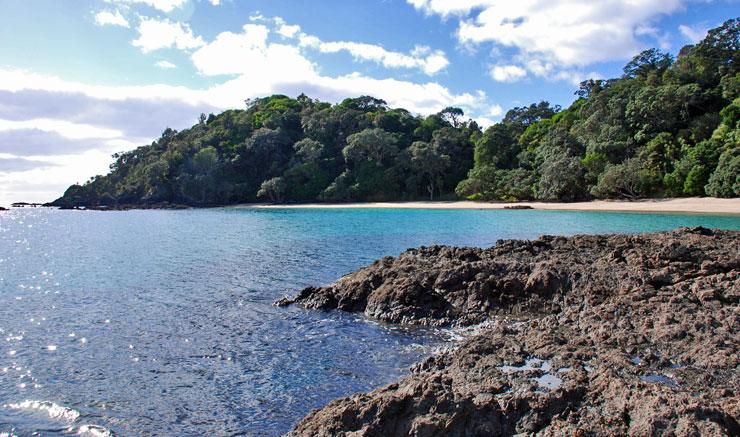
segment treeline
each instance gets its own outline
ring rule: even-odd
[[[567,110],[544,102],[510,110],[502,121],[483,131],[473,120],[465,120],[462,109],[452,107],[430,116],[416,116],[403,109],[389,108],[385,101],[366,96],[347,100],[335,105],[300,96],[295,99],[280,95],[248,101],[246,110],[230,110],[216,116],[202,114],[199,123],[184,131],[165,130],[159,141],[115,156],[109,175],[95,177],[83,185],[73,185],[54,204],[60,206],[102,206],[155,204],[165,202],[198,206],[233,204],[263,200],[274,202],[331,202],[461,198],[510,201],[519,200],[573,201],[594,198],[627,198],[707,195],[725,197],[740,196],[740,73],[738,67],[740,24],[734,19],[711,31],[701,43],[683,48],[676,59],[656,49],[644,51],[625,66],[622,78],[585,81],[576,93],[578,98]]]

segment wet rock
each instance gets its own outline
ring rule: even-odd
[[[283,301],[314,309],[341,309],[393,323],[462,326],[490,322],[461,344],[412,367],[409,377],[375,391],[338,400],[306,416],[290,435],[430,436],[435,435],[602,435],[739,435],[740,407],[739,353],[740,299],[740,232],[685,228],[673,232],[639,235],[544,237],[534,241],[502,241],[487,249],[435,246],[408,250],[396,258],[386,257],[326,287],[305,288],[296,298]]]

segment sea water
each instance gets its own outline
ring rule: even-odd
[[[740,230],[740,218],[729,216],[533,211],[347,209],[329,210],[223,208],[202,210],[105,212],[18,209],[0,213],[0,435],[245,435],[275,435],[288,431],[302,416],[336,398],[376,388],[401,377],[410,366],[446,339],[440,332],[385,326],[357,315],[274,307],[272,301],[308,286],[325,284],[384,255],[395,255],[410,247],[435,244],[490,246],[502,238],[534,238],[542,234],[633,233],[696,225]]]

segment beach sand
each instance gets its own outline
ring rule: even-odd
[[[666,212],[683,213],[740,215],[740,198],[729,199],[692,197],[690,198],[662,199],[656,199],[633,201],[611,201],[601,200],[585,202],[564,203],[550,202],[518,202],[514,203],[462,201],[448,201],[380,202],[334,204],[333,203],[297,204],[284,205],[278,204],[248,204],[236,206],[243,208],[300,208],[309,209],[314,208],[335,209],[348,208],[352,209],[361,208],[422,209],[501,209],[514,206],[529,206],[534,209],[545,210],[649,212],[660,213]]]

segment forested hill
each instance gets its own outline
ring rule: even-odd
[[[583,81],[573,104],[564,111],[545,102],[510,110],[501,122],[483,130],[455,107],[430,116],[416,116],[403,109],[390,109],[384,101],[370,97],[352,98],[335,105],[300,96],[295,99],[279,95],[248,101],[246,110],[229,110],[217,115],[201,115],[199,123],[179,133],[168,128],[156,142],[115,156],[109,175],[95,177],[83,185],[72,185],[54,205],[66,207],[160,204],[164,202],[200,206],[233,204],[263,200],[275,202],[406,200],[424,198],[465,198],[499,200],[549,200],[570,201],[593,198],[626,198],[705,195],[724,197],[740,196],[740,69],[738,65],[740,23],[734,19],[711,31],[701,43],[683,48],[676,59],[656,49],[644,51],[626,65],[622,78]]]

